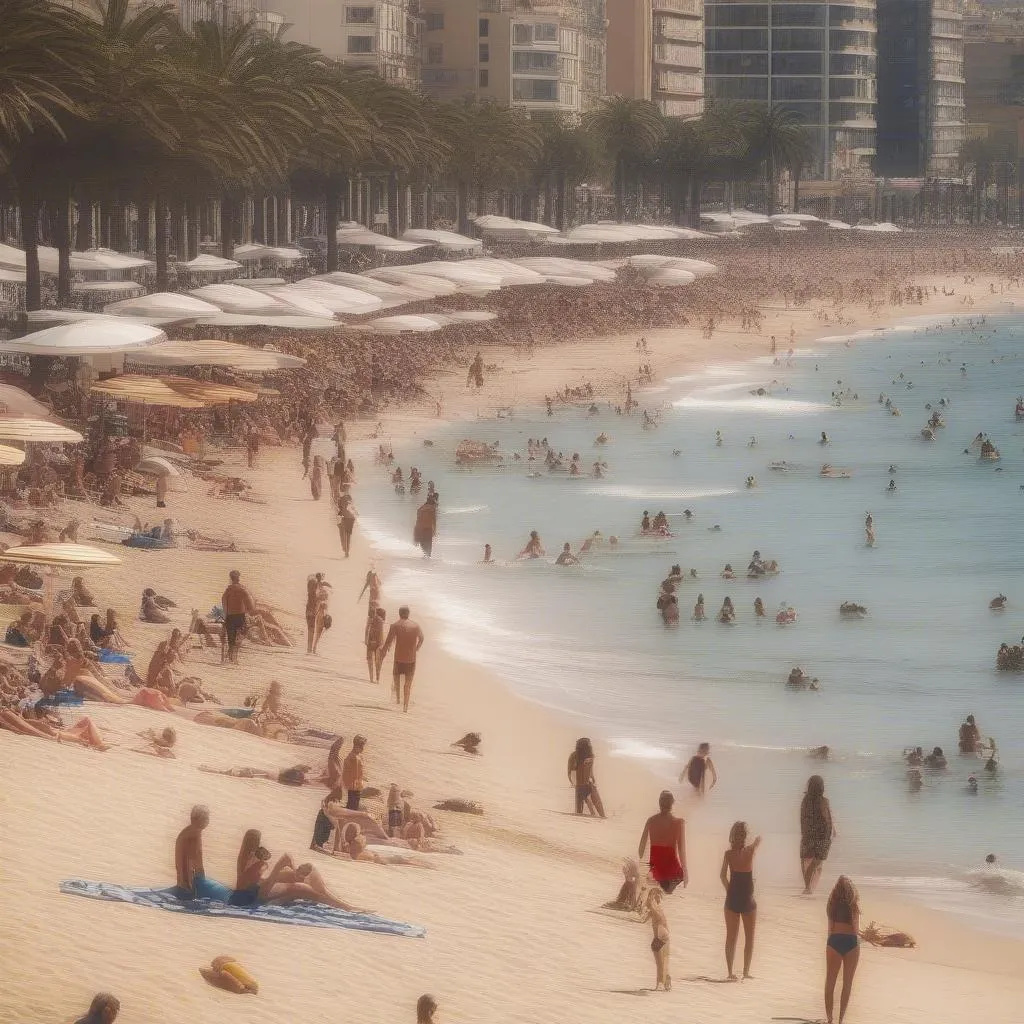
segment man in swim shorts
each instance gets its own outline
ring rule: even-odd
[[[175,842],[176,894],[179,898],[187,900],[202,899],[215,899],[226,903],[230,890],[205,876],[203,858],[202,833],[209,824],[209,809],[203,805],[196,805],[191,809],[190,822],[179,834]]]
[[[659,813],[651,816],[644,826],[638,850],[638,858],[643,861],[645,848],[650,840],[650,875],[660,886],[666,894],[670,894],[681,884],[685,887],[688,883],[685,850],[685,821],[672,813],[674,795],[666,789],[659,796]]]
[[[346,809],[351,810],[359,810],[360,797],[364,786],[362,753],[366,744],[366,738],[361,735],[356,735],[353,740],[353,747],[344,760],[342,768],[342,782],[347,791]]]
[[[227,645],[227,657],[229,662],[237,663],[239,637],[246,633],[246,615],[255,613],[255,602],[246,588],[240,584],[240,571],[234,570],[229,573],[230,581],[222,596],[222,606],[225,616],[225,634]]]
[[[407,712],[415,670],[417,653],[424,641],[424,635],[420,626],[410,619],[410,610],[408,606],[402,606],[399,610],[399,619],[391,625],[384,644],[381,656],[383,660],[394,643],[395,655],[393,669],[393,692],[397,703],[402,703],[404,712]],[[404,693],[402,686],[404,679]]]

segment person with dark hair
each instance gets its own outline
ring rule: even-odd
[[[434,1016],[438,1007],[437,1003],[433,996],[429,994],[424,994],[419,997],[416,1006],[416,1018],[417,1024],[434,1024]]]
[[[823,863],[827,859],[835,832],[829,801],[824,794],[824,780],[819,774],[809,778],[800,809],[801,840],[800,845],[800,856],[805,895],[811,895],[819,880]]]
[[[825,1011],[828,1024],[833,1022],[834,989],[841,970],[843,975],[838,1022],[842,1024],[845,1018],[854,979],[859,960],[859,930],[860,910],[857,890],[847,876],[841,875],[835,884],[827,902],[828,935],[826,951]]]
[[[393,644],[395,651],[393,667],[393,692],[396,703],[402,703],[403,712],[408,712],[412,686],[416,668],[417,654],[425,639],[422,628],[410,618],[410,610],[408,606],[399,607],[399,619],[392,623],[387,634],[380,655],[381,663],[385,659]]]
[[[702,796],[716,785],[718,780],[717,771],[710,756],[711,748],[709,742],[701,742],[697,751],[691,758],[679,778],[680,783],[685,780],[693,787],[697,794]],[[711,779],[710,786],[706,783],[710,772]]]
[[[98,993],[93,998],[86,1014],[77,1020],[74,1024],[113,1024],[120,1011],[120,1001],[110,993]]]
[[[240,582],[240,572],[233,569],[229,574],[229,585],[222,594],[221,606],[224,613],[224,637],[226,641],[226,650],[227,660],[232,663],[237,663],[240,636],[244,636],[246,629],[246,614],[255,614],[256,608],[255,603],[250,593]]]
[[[603,805],[597,789],[594,774],[594,752],[590,738],[578,738],[574,751],[569,756],[567,770],[569,781],[575,786],[575,813],[582,816],[585,806],[592,816],[605,817]]]
[[[726,891],[725,906],[726,937],[725,952],[729,981],[737,980],[733,967],[739,929],[742,920],[744,933],[744,979],[750,978],[757,909],[753,894],[754,889],[752,868],[754,856],[761,841],[760,835],[748,845],[749,830],[746,822],[738,821],[731,828],[729,838],[729,848],[723,856],[720,878]]]
[[[685,821],[671,813],[675,798],[669,790],[663,790],[659,797],[659,812],[648,818],[642,833],[638,850],[638,857],[642,863],[648,840],[650,841],[650,874],[665,893],[670,894],[681,884],[685,887],[688,882],[685,847]]]

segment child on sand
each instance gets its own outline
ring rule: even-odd
[[[670,938],[667,920],[662,904],[663,894],[660,888],[655,887],[650,890],[647,899],[647,909],[652,926],[653,934],[651,949],[656,963],[656,992],[660,986],[666,991],[671,990],[671,977],[668,971],[670,952]]]

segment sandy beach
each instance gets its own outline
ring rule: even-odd
[[[634,856],[643,820],[656,809],[658,786],[639,763],[597,750],[597,772],[609,819],[575,818],[564,766],[577,734],[574,726],[515,696],[488,675],[445,654],[427,609],[412,608],[426,635],[409,715],[396,711],[386,685],[367,684],[362,640],[365,611],[355,600],[370,563],[380,568],[390,620],[404,597],[389,587],[387,562],[370,551],[357,529],[351,559],[342,559],[330,501],[312,502],[297,450],[265,449],[251,472],[240,448],[222,453],[230,470],[248,479],[262,504],[211,498],[198,480],[169,509],[184,527],[214,525],[234,538],[238,553],[123,550],[124,565],[88,573],[101,604],[115,606],[141,666],[168,629],[137,621],[138,594],[149,585],[177,601],[173,624],[187,628],[190,609],[215,605],[233,568],[256,595],[274,607],[298,646],[286,651],[246,647],[240,667],[222,666],[211,653],[194,650],[187,665],[226,703],[235,704],[279,679],[287,706],[317,728],[367,736],[366,782],[385,790],[392,781],[412,790],[419,808],[453,796],[476,800],[487,810],[483,817],[436,812],[446,837],[464,856],[430,855],[431,871],[309,856],[339,895],[389,918],[425,926],[422,939],[173,914],[60,895],[59,881],[74,878],[153,886],[174,884],[173,841],[194,803],[208,804],[212,820],[205,837],[207,873],[231,884],[241,834],[258,827],[269,850],[304,859],[323,790],[204,774],[197,766],[278,768],[323,762],[325,752],[199,725],[176,715],[177,759],[162,760],[130,752],[137,730],[170,724],[167,714],[89,704],[86,711],[115,746],[107,754],[0,733],[4,783],[0,800],[0,914],[8,970],[0,994],[0,1021],[66,1021],[83,1012],[94,992],[108,989],[122,1000],[122,1020],[319,1021],[350,1014],[368,1022],[413,1021],[417,996],[431,991],[446,1022],[612,1022],[625,1014],[658,1021],[756,1022],[822,1020],[826,893],[843,864],[830,862],[817,897],[801,897],[788,822],[765,834],[761,856],[794,861],[791,889],[761,889],[753,981],[724,985],[722,892],[717,873],[727,837],[702,829],[700,808],[684,801],[691,885],[665,901],[671,929],[673,992],[655,993],[649,926],[600,909],[619,888],[621,858]],[[862,892],[863,916],[915,935],[917,950],[864,948],[849,1018],[851,1022],[1018,1021],[1024,996],[1023,943],[973,932],[953,919]],[[589,380],[602,398],[619,394],[638,368],[637,334],[534,349],[488,348],[485,387],[467,391],[463,367],[435,378],[426,399],[350,428],[354,454],[358,478],[377,472],[370,453],[377,442],[428,437],[439,417],[471,421]],[[779,351],[826,336],[884,326],[901,317],[950,313],[976,316],[1014,298],[989,292],[995,278],[978,277],[946,297],[940,277],[919,282],[940,289],[925,305],[902,309],[847,306],[842,329],[815,318],[813,308],[770,303],[758,332],[661,330],[646,332],[655,379],[767,352],[767,338],[777,335]],[[306,577],[321,570],[331,583],[333,624],[315,658],[305,655],[302,615]],[[206,985],[198,971],[221,953],[235,955],[261,983],[257,997],[230,995]],[[464,755],[449,745],[469,730],[483,734],[482,757]],[[152,502],[133,498],[129,513],[155,519]]]

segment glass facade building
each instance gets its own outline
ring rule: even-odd
[[[707,0],[705,7],[705,88],[708,101],[760,101],[784,105],[800,115],[813,135],[814,157],[808,175],[828,178],[869,171],[876,151],[876,23],[875,0],[843,0],[839,2],[792,2],[788,0]]]

